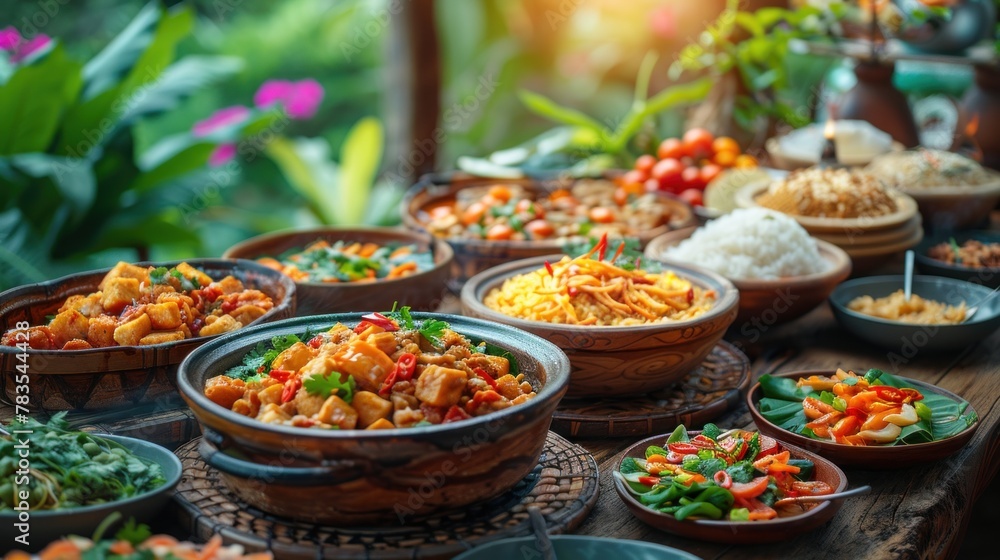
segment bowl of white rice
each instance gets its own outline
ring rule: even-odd
[[[842,249],[830,243],[814,238],[794,219],[784,214],[761,208],[736,210],[699,228],[687,228],[664,234],[651,240],[645,250],[645,257],[662,261],[697,265],[721,274],[733,283],[740,292],[739,314],[735,324],[747,335],[799,317],[820,305],[837,285],[851,274],[851,259]]]

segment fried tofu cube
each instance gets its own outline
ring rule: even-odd
[[[186,339],[182,330],[174,330],[172,331],[154,331],[139,340],[139,345],[152,345],[178,341]]]
[[[88,331],[86,338],[89,343],[95,347],[109,347],[115,345],[114,333],[117,326],[117,321],[114,317],[106,315],[101,316],[90,319]]]
[[[101,301],[101,306],[109,313],[116,315],[120,314],[123,309],[141,296],[140,287],[140,280],[133,278],[122,277],[110,280],[102,289],[103,293]]]
[[[415,396],[423,402],[432,406],[443,407],[449,407],[458,403],[469,377],[464,371],[435,365],[426,366],[416,382]]]
[[[193,282],[197,282],[199,287],[205,287],[212,283],[212,278],[205,273],[193,267],[186,262],[182,262],[174,268],[182,275]]]
[[[262,406],[265,406],[270,404],[281,405],[281,399],[284,388],[283,384],[278,383],[270,385],[258,393],[258,397]]]
[[[237,321],[229,315],[223,315],[218,317],[215,321],[205,325],[200,331],[200,336],[208,336],[220,334],[237,330],[243,326],[240,322]]]
[[[272,403],[261,406],[257,419],[266,423],[283,423],[291,419],[291,417],[283,411],[279,405]]]
[[[105,275],[98,287],[102,291],[116,279],[122,278],[129,279],[134,279],[139,283],[144,283],[149,284],[149,269],[124,262],[120,262]]]
[[[263,308],[255,305],[246,304],[239,307],[228,314],[244,325],[248,325],[263,316],[268,311]]]
[[[353,429],[357,426],[358,415],[354,408],[336,395],[332,395],[327,398],[316,417],[316,420],[324,423],[338,426],[341,429]]]
[[[512,375],[507,374],[496,379],[497,387],[496,391],[505,398],[512,400],[522,395],[523,394],[520,382]]]
[[[134,319],[116,327],[113,336],[114,340],[121,346],[132,346],[137,345],[141,339],[152,332],[152,324],[147,314],[142,314]]]
[[[394,429],[395,427],[391,421],[384,418],[380,418],[380,419],[369,425],[365,429],[369,430],[384,429]]]
[[[62,348],[64,350],[81,350],[94,348],[87,341],[80,339],[72,339],[65,344]]]
[[[49,325],[52,334],[57,347],[61,347],[71,340],[76,339],[86,339],[89,327],[89,319],[84,315],[78,311],[70,309],[57,314],[52,320]]]
[[[360,391],[355,394],[351,405],[356,410],[358,417],[358,426],[364,429],[381,419],[388,419],[391,415],[393,411],[393,404],[389,401],[372,392],[366,391]]]
[[[226,295],[241,292],[245,289],[243,283],[235,277],[230,275],[216,282],[216,287],[220,289],[222,293]]]
[[[26,329],[13,329],[3,334],[0,343],[5,346],[16,346],[20,344],[27,343],[28,347],[38,350],[50,350],[59,348],[55,344],[55,340],[49,327],[47,326],[39,326]]]
[[[296,372],[304,366],[313,358],[314,354],[313,350],[305,344],[301,342],[297,342],[280,353],[271,363],[271,368],[275,370],[282,370],[292,372]]]
[[[334,356],[336,370],[343,374],[353,376],[360,390],[375,392],[379,390],[384,380],[396,365],[387,354],[376,347],[361,340],[355,340],[339,353]]]
[[[87,295],[78,295],[70,296],[58,310],[59,313],[72,309],[78,311],[87,317],[92,319],[102,315],[104,310],[101,304],[103,296],[103,292],[98,292]]]
[[[309,393],[306,389],[300,387],[293,400],[298,413],[308,417],[312,417],[318,414],[323,406],[325,401],[324,397],[314,394]]]
[[[466,364],[471,368],[481,368],[495,379],[499,379],[509,373],[509,360],[501,356],[496,356],[484,354],[475,354],[466,360]]]
[[[220,375],[207,380],[204,395],[215,403],[228,409],[232,409],[235,402],[243,398],[246,388],[244,381],[224,375]]]
[[[146,306],[146,313],[150,318],[154,330],[160,330],[169,331],[174,330],[180,327],[182,323],[180,308],[176,302],[170,301]]]

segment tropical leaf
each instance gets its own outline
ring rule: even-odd
[[[539,115],[560,123],[588,128],[600,133],[605,133],[609,130],[600,123],[589,116],[577,110],[561,106],[549,98],[527,90],[521,90],[518,94],[520,99],[528,109]]]
[[[383,128],[379,120],[371,116],[359,121],[350,131],[341,148],[340,157],[340,171],[337,183],[337,202],[334,207],[338,225],[358,225],[363,223],[367,205],[381,161],[384,142]]]
[[[647,100],[635,103],[630,111],[618,126],[608,143],[607,152],[614,154],[620,152],[639,130],[646,119],[653,115],[685,105],[696,103],[704,99],[710,90],[713,83],[710,78],[704,78],[685,84],[673,86],[662,91]]]
[[[83,68],[83,75],[86,85],[83,95],[84,99],[90,99],[113,86],[141,55],[152,39],[154,26],[160,19],[162,11],[156,0],[150,2],[138,13],[124,30],[120,33],[99,53],[90,60]]]
[[[82,86],[81,65],[66,56],[62,47],[57,47],[38,63],[19,67],[7,82],[0,87],[0,107],[4,108],[0,113],[0,155],[7,155],[46,151],[52,143],[63,114],[77,96]]]

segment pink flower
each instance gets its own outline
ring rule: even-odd
[[[267,81],[259,88],[254,97],[254,102],[257,107],[265,108],[280,102],[291,119],[307,119],[314,116],[324,96],[324,89],[319,83],[312,79],[307,79],[299,82],[292,82],[276,80]]]
[[[650,25],[654,34],[655,35],[665,39],[674,39],[677,35],[677,17],[673,9],[667,6],[663,6],[655,9],[650,14]]]
[[[235,158],[237,151],[237,144],[229,143],[218,145],[209,156],[208,164],[213,167],[217,167],[221,166]]]
[[[0,29],[0,51],[14,51],[17,46],[22,40],[21,36],[18,30],[12,26],[9,26],[3,29]]]
[[[206,119],[196,122],[192,128],[192,132],[195,137],[201,137],[210,134],[218,129],[238,124],[246,120],[250,113],[249,109],[243,106],[233,106],[218,110]]]
[[[38,34],[26,42],[21,44],[10,58],[11,63],[20,62],[32,54],[45,48],[52,42],[51,38],[43,34]]]

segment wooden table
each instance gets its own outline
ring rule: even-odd
[[[726,545],[680,538],[649,528],[630,515],[615,492],[611,474],[625,448],[641,438],[578,441],[594,455],[601,468],[601,492],[598,503],[576,534],[643,540],[684,549],[705,559],[806,558],[876,559],[885,558],[955,558],[970,522],[973,505],[1000,468],[1000,330],[984,341],[973,341],[963,350],[937,356],[920,356],[901,368],[894,367],[888,353],[850,335],[839,328],[826,304],[808,315],[789,324],[767,329],[753,344],[732,335],[726,338],[742,346],[751,358],[754,379],[765,373],[842,367],[863,370],[874,367],[937,385],[968,399],[980,416],[981,426],[970,444],[949,459],[927,465],[886,471],[846,469],[851,487],[869,484],[874,490],[868,495],[849,499],[830,523],[817,530],[777,545]],[[96,430],[138,436],[173,448],[197,435],[197,424],[185,408],[152,413],[136,410],[119,412],[69,415],[74,425]],[[723,428],[753,426],[745,405],[715,421]],[[0,421],[12,415],[11,407],[0,406]],[[451,299],[443,311],[456,312],[457,302]],[[185,537],[169,525],[157,528]],[[893,262],[886,269],[898,271],[901,263]],[[739,324],[730,330],[730,335],[741,332]]]
[[[840,330],[826,304],[803,318],[765,333],[757,343],[746,348],[752,359],[753,380],[766,373],[843,367],[864,370],[873,367],[934,384],[966,398],[980,415],[981,425],[970,444],[950,458],[926,465],[885,471],[845,469],[851,487],[869,484],[874,489],[869,495],[848,499],[831,522],[817,530],[776,545],[729,545],[697,541],[673,536],[648,527],[630,515],[621,503],[610,475],[620,460],[622,451],[635,442],[618,440],[595,440],[580,442],[596,457],[601,469],[601,493],[597,506],[576,534],[643,540],[680,548],[707,559],[806,558],[876,559],[885,558],[953,558],[957,555],[970,520],[973,502],[984,492],[1000,466],[1000,330],[984,341],[971,341],[966,349],[935,357],[920,356],[901,368],[892,368],[890,355]],[[745,405],[715,422],[722,428],[753,426]]]

